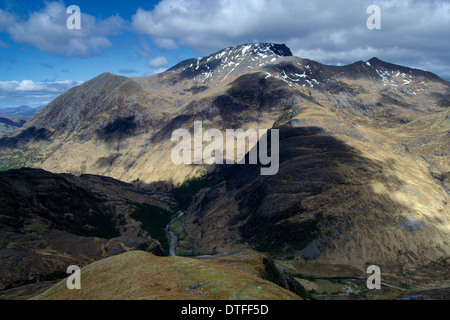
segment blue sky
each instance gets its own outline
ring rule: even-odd
[[[22,1],[0,0],[0,10],[10,13],[16,18],[16,23],[25,24],[35,12],[45,14],[49,4],[57,3],[63,9],[73,4],[78,5],[82,11],[81,27],[83,31],[84,13],[102,21],[117,15],[123,22],[116,32],[108,33],[104,36],[109,42],[108,46],[101,47],[96,51],[96,45],[92,44],[93,50],[85,54],[74,52],[56,52],[45,45],[38,47],[32,39],[28,41],[16,39],[0,26],[0,108],[27,105],[37,107],[48,103],[61,93],[73,86],[88,80],[104,72],[109,72],[120,75],[136,77],[155,73],[164,70],[180,61],[199,55],[199,52],[191,47],[180,45],[175,50],[156,46],[151,37],[134,32],[130,25],[131,19],[138,9],[151,10],[159,1],[138,1],[134,0],[120,1]],[[60,24],[65,25],[69,14],[61,10],[61,17]],[[94,32],[85,38],[99,36]],[[36,91],[30,83],[36,84]],[[70,30],[77,34],[79,30]],[[45,42],[45,37],[38,41]],[[70,37],[70,31],[66,32]]]
[[[376,56],[383,60],[431,71],[446,79],[450,79],[450,44],[448,36],[450,29],[450,1],[382,0],[378,1],[356,0],[179,0],[144,1],[131,0],[121,1],[50,0],[46,1],[36,0],[22,1],[0,0],[0,108],[27,105],[34,107],[44,105],[66,90],[105,72],[134,77],[160,72],[185,59],[208,54],[228,46],[257,41],[286,43],[295,55],[329,64],[346,64]],[[366,9],[372,3],[381,7],[381,30],[369,30],[366,26],[367,14]],[[68,30],[66,26],[67,15],[66,8],[70,5],[78,5],[81,10],[81,30]]]

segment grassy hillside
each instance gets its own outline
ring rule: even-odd
[[[90,264],[81,270],[81,290],[67,290],[65,279],[33,299],[54,300],[99,300],[122,299],[193,300],[222,300],[226,299],[251,300],[295,300],[300,298],[291,292],[275,284],[257,277],[249,273],[229,267],[199,260],[179,257],[158,257],[142,251],[132,251],[115,256]]]

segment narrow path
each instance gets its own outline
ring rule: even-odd
[[[344,277],[314,277],[317,279],[330,281],[331,280],[354,280],[367,281],[368,278],[355,276],[351,277],[347,277],[343,276]],[[380,282],[380,285],[386,287],[402,289],[401,287],[397,286],[382,282]]]

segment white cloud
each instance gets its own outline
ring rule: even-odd
[[[0,10],[0,32],[3,32],[8,26],[12,25],[15,21],[15,16],[12,14],[8,12],[1,9]]]
[[[2,96],[2,100],[0,104],[0,107],[24,105],[39,106],[46,104],[50,101],[74,86],[81,85],[83,81],[70,80],[49,82],[35,82],[31,80],[24,80],[20,81],[0,81],[0,95]]]
[[[450,43],[448,39],[450,20],[450,2],[443,0],[428,1],[408,0],[397,1],[387,0],[380,0],[375,3],[381,8],[381,30],[368,30],[365,24],[369,15],[366,11],[367,7],[373,4],[373,0],[342,1],[316,0],[163,0],[150,11],[139,9],[132,18],[132,27],[138,33],[152,37],[156,45],[163,47],[167,43],[192,46],[203,53],[209,53],[227,46],[242,43],[258,41],[286,43],[296,55],[326,63],[349,63],[370,58],[375,55],[384,60],[396,63],[408,63],[416,65],[425,65],[424,60],[435,61],[440,65],[446,65],[445,70],[435,67],[430,70],[442,75],[450,75]]]
[[[163,68],[168,66],[169,65],[169,61],[164,57],[162,56],[158,56],[160,57],[157,57],[148,61],[147,65],[152,68]]]
[[[36,12],[32,12],[27,20],[19,20],[10,13],[0,10],[0,17],[4,16],[7,20],[7,23],[0,23],[0,30],[6,30],[13,41],[34,46],[43,51],[53,54],[61,54],[67,56],[89,57],[101,54],[101,49],[110,47],[111,43],[106,36],[116,34],[125,27],[126,23],[120,16],[112,16],[104,20],[98,19],[87,14],[82,13],[81,18],[81,30],[69,30],[66,25],[66,21],[69,16],[66,12],[66,7],[60,2],[46,2],[46,6],[41,10]]]
[[[178,47],[174,40],[169,38],[155,38],[154,41],[157,46],[164,49],[177,49]]]
[[[0,81],[0,93],[9,92],[28,92],[37,91],[49,93],[61,93],[66,91],[72,87],[84,83],[81,81],[76,81],[72,80],[49,82],[35,82],[31,80],[22,80],[21,82],[15,81]]]
[[[150,46],[148,42],[146,41],[145,37],[141,37],[139,41],[141,48],[142,46],[142,50],[139,48],[135,47],[134,50],[139,56],[144,57],[149,57],[152,55],[152,51]]]

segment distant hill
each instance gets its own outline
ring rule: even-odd
[[[13,120],[29,120],[43,107],[33,108],[32,108],[28,106],[19,106],[21,107],[5,108],[0,108],[0,117],[7,118]]]
[[[4,137],[12,135],[18,128],[20,128],[37,113],[38,110],[43,107],[36,108],[32,108],[28,106],[19,106],[21,107],[7,108],[3,108],[5,109],[0,108],[0,137]]]
[[[8,126],[16,127],[18,128],[23,126],[26,122],[25,120],[14,121],[6,118],[0,117],[0,123],[4,124]]]
[[[0,137],[4,137],[8,136],[12,134],[19,128],[23,126],[26,122],[25,120],[19,120],[14,121],[7,118],[0,117]]]

